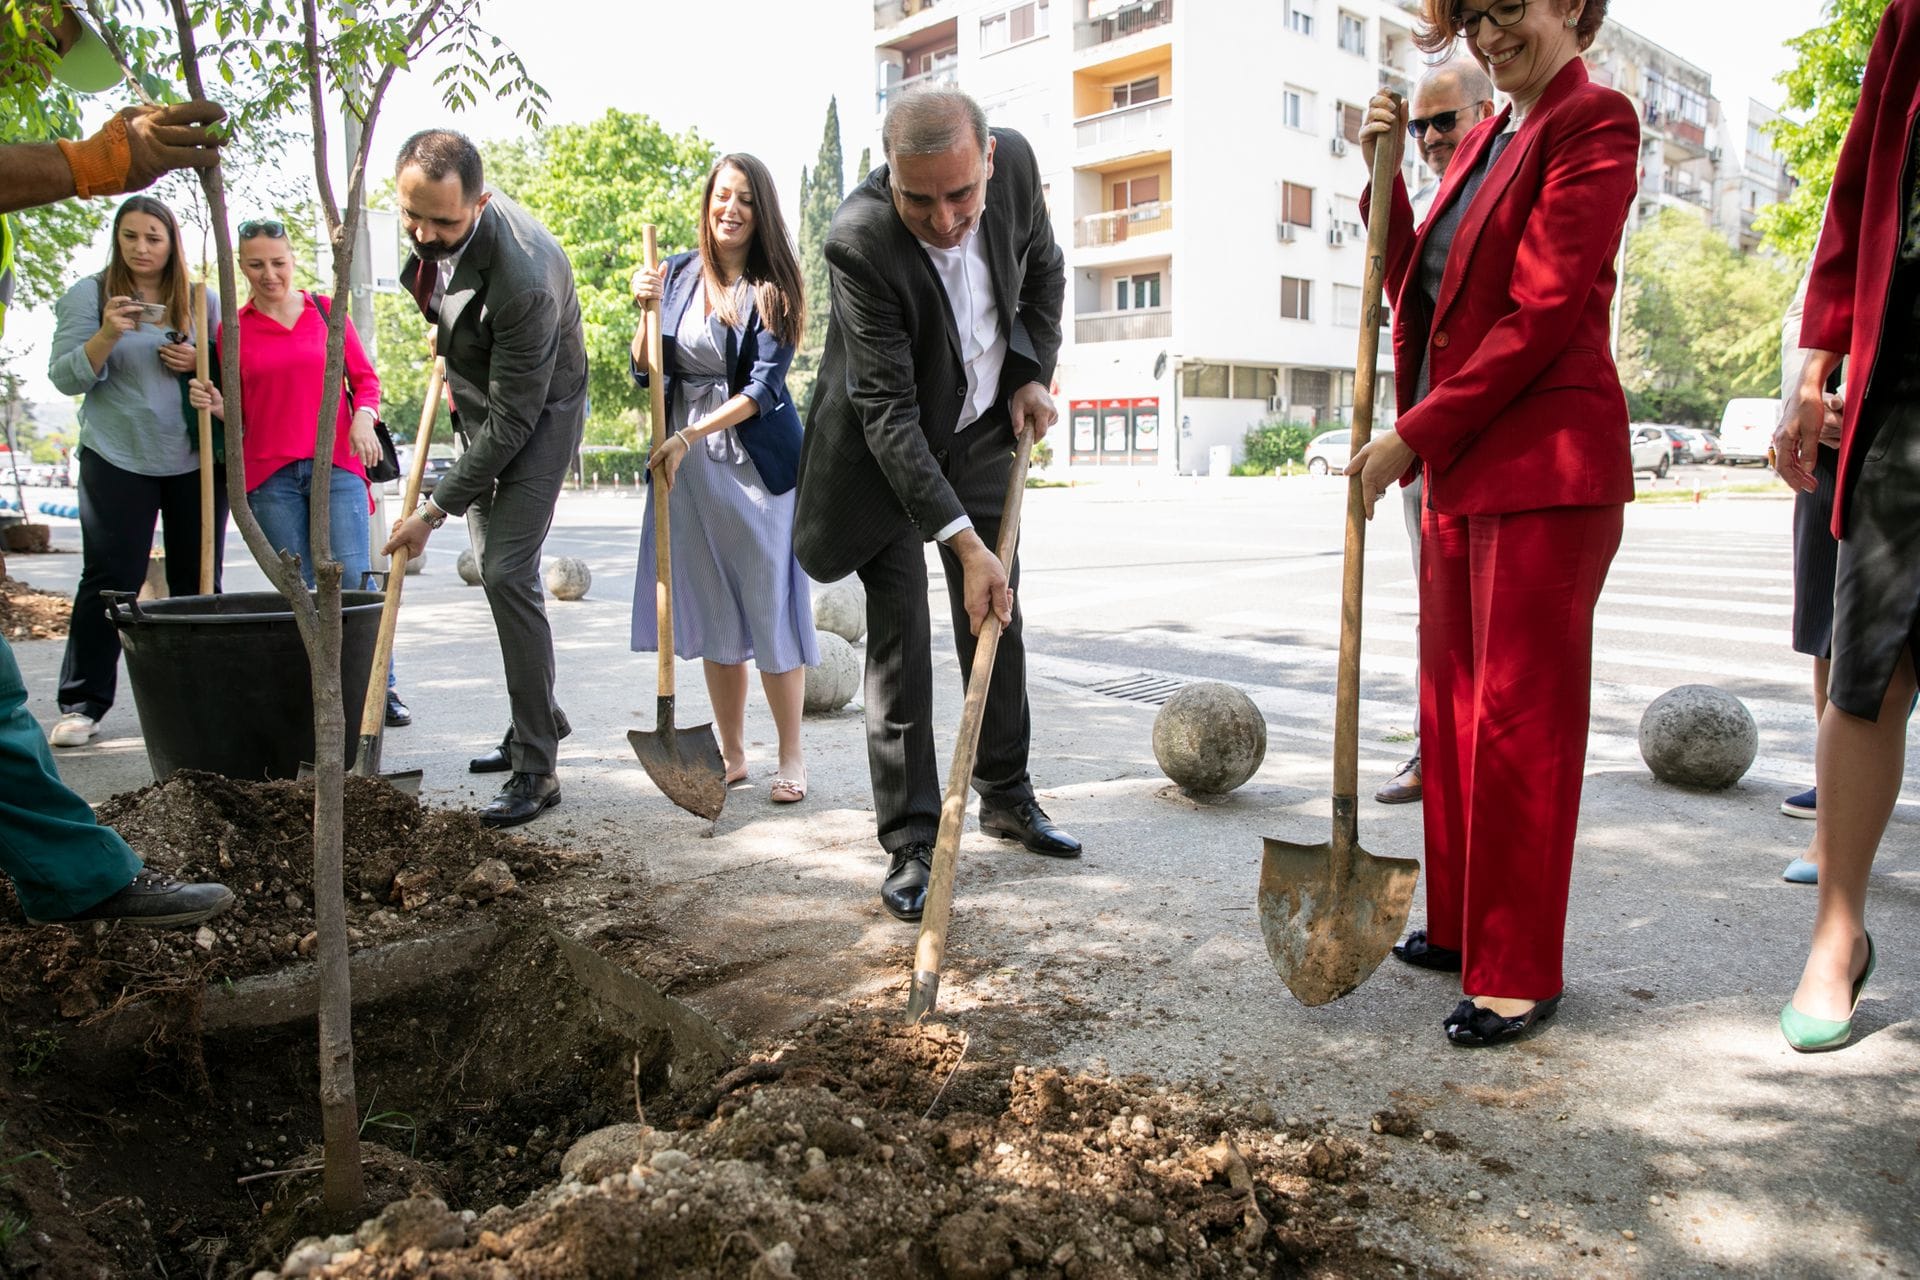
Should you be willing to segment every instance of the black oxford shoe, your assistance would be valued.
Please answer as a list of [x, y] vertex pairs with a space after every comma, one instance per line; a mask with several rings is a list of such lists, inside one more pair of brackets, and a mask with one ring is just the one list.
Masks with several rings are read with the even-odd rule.
[[1436, 946], [1430, 943], [1426, 930], [1417, 930], [1410, 933], [1405, 940], [1391, 948], [1395, 957], [1407, 964], [1431, 970], [1447, 972], [1459, 972], [1462, 967], [1462, 954], [1459, 950]]
[[1029, 800], [1005, 809], [992, 807], [983, 802], [978, 814], [982, 832], [1002, 839], [1020, 841], [1028, 850], [1041, 855], [1063, 858], [1078, 858], [1083, 848], [1078, 840], [1056, 826], [1035, 801]]
[[529, 822], [547, 809], [558, 805], [562, 797], [556, 775], [515, 772], [496, 797], [479, 812], [480, 823], [495, 828], [514, 826]]
[[475, 773], [509, 772], [512, 767], [511, 758], [512, 733], [510, 729], [498, 745], [482, 754], [471, 759], [469, 763], [469, 771]]
[[407, 727], [413, 722], [410, 708], [404, 703], [393, 689], [389, 688], [386, 695], [386, 705], [384, 721], [386, 727]]
[[921, 919], [930, 875], [931, 844], [922, 841], [911, 843], [892, 853], [888, 871], [881, 887], [880, 897], [884, 908], [897, 919], [914, 923]]

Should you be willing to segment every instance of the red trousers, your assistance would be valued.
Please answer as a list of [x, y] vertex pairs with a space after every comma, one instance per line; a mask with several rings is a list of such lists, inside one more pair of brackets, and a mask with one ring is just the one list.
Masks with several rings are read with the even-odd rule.
[[1588, 744], [1594, 608], [1622, 534], [1622, 506], [1556, 508], [1490, 516], [1448, 516], [1428, 509], [1423, 516], [1420, 573], [1421, 736], [1428, 938], [1432, 944], [1463, 951], [1462, 991], [1468, 995], [1542, 1000], [1562, 992], [1562, 952], [1573, 848]]

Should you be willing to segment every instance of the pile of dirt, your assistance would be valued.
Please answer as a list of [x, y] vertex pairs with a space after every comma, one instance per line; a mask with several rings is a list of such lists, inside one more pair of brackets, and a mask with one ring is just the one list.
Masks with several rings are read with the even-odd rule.
[[1400, 1275], [1399, 1264], [1354, 1240], [1374, 1160], [1360, 1142], [1302, 1125], [1282, 1130], [1265, 1107], [1244, 1108], [1215, 1091], [969, 1060], [963, 1033], [845, 1013], [818, 1021], [797, 1041], [728, 1073], [715, 1086], [679, 1099], [652, 1119], [587, 1135], [566, 1154], [562, 1178], [517, 1207], [458, 1212], [427, 1196], [396, 1203], [349, 1237], [302, 1241], [278, 1273], [352, 1280], [744, 1276], [756, 1279], [939, 1276], [954, 1280], [1067, 1277], [1300, 1275], [1354, 1277]]
[[[155, 930], [99, 923], [49, 927], [28, 927], [8, 885], [0, 899], [0, 996], [18, 1012], [28, 1005], [61, 1018], [84, 1018], [141, 995], [192, 995], [206, 984], [263, 972], [308, 957], [315, 942], [312, 896], [311, 782], [245, 782], [184, 770], [163, 783], [115, 797], [99, 807], [100, 821], [117, 829], [149, 865], [187, 880], [217, 880], [234, 889], [235, 905], [199, 930]], [[344, 861], [350, 946], [358, 948], [420, 935], [476, 910], [511, 910], [524, 899], [524, 890], [594, 858], [486, 828], [468, 811], [430, 808], [374, 779], [346, 779]]]
[[39, 591], [13, 577], [0, 576], [0, 633], [10, 641], [55, 639], [66, 637], [73, 601], [66, 596]]

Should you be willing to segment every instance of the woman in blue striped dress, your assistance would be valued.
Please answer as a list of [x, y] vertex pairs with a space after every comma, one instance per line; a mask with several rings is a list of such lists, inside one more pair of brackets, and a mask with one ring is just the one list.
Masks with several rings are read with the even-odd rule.
[[[679, 658], [701, 657], [729, 784], [748, 776], [743, 732], [749, 661], [757, 664], [778, 731], [780, 761], [769, 794], [774, 803], [798, 803], [808, 788], [800, 731], [806, 667], [818, 664], [808, 581], [792, 552], [794, 493], [802, 425], [786, 385], [786, 373], [804, 329], [804, 302], [799, 270], [766, 167], [752, 155], [728, 154], [715, 163], [706, 183], [698, 251], [676, 255], [651, 272], [642, 267], [632, 282], [637, 303], [660, 300], [669, 435], [659, 438], [648, 462], [650, 477], [671, 491], [674, 649]], [[634, 593], [632, 649], [657, 652], [653, 494], [650, 488]], [[642, 387], [647, 383], [643, 326], [633, 340], [633, 374]]]

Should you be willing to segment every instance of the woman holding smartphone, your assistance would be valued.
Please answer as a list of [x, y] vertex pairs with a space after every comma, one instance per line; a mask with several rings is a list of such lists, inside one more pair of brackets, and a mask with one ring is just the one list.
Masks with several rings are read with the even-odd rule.
[[[133, 196], [120, 205], [112, 223], [112, 245], [105, 271], [80, 279], [57, 303], [48, 377], [62, 393], [81, 396], [78, 493], [83, 557], [57, 696], [62, 716], [49, 735], [56, 748], [84, 745], [114, 702], [120, 644], [100, 598], [103, 591], [136, 592], [145, 580], [156, 521], [163, 521], [168, 589], [173, 595], [197, 594], [201, 532], [198, 454], [182, 406], [181, 376], [195, 370], [190, 287], [178, 224], [167, 206], [149, 196]], [[216, 469], [215, 590], [219, 587], [227, 506], [223, 484]], [[208, 324], [219, 324], [218, 296], [208, 292]]]

